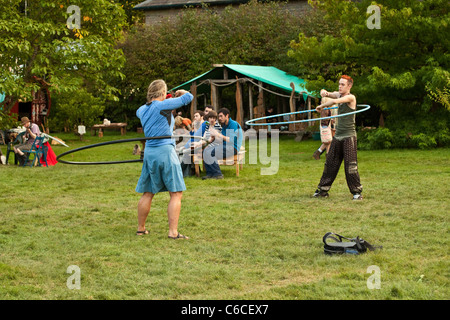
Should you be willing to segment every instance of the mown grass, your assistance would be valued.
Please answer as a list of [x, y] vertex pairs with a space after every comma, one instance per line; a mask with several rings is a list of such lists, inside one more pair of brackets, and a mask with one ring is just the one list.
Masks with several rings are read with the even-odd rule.
[[[184, 192], [179, 230], [192, 238], [188, 241], [174, 241], [167, 239], [167, 193], [157, 194], [148, 221], [150, 236], [136, 237], [136, 208], [140, 195], [134, 191], [141, 167], [140, 163], [99, 166], [78, 166], [61, 164], [48, 168], [21, 168], [14, 166], [0, 166], [0, 299], [340, 299], [449, 299], [448, 219], [449, 203], [450, 149], [420, 150], [364, 151], [358, 153], [359, 167], [365, 198], [360, 202], [352, 202], [342, 169], [327, 200], [310, 198], [322, 174], [324, 159], [314, 160], [311, 153], [319, 146], [317, 141], [295, 142], [293, 137], [281, 137], [280, 142], [280, 160], [277, 175], [261, 175], [261, 168], [269, 165], [247, 164], [237, 179], [233, 167], [223, 167], [225, 179], [221, 181], [206, 181], [193, 177], [186, 178], [187, 191]], [[376, 245], [383, 245], [383, 250], [358, 256], [324, 256], [322, 236], [329, 231], [352, 237], [358, 235]], [[84, 161], [133, 159], [132, 150], [134, 142], [91, 149], [68, 156], [67, 160]], [[82, 143], [72, 135], [57, 134], [73, 148], [102, 141], [136, 137], [132, 132], [121, 138], [116, 132], [106, 132], [102, 139], [87, 135]], [[66, 284], [69, 275], [66, 271], [69, 265], [78, 265], [81, 271], [81, 290], [69, 290]], [[373, 264], [381, 269], [381, 289], [368, 290], [367, 280], [372, 275], [366, 271]], [[56, 145], [53, 150], [59, 154], [69, 149]]]

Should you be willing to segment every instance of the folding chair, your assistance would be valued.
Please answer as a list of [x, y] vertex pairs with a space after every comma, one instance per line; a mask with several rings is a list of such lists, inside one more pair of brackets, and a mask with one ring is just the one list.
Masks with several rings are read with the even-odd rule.
[[41, 166], [40, 158], [43, 157], [45, 163], [48, 168], [47, 159], [47, 148], [44, 144], [44, 137], [36, 137], [36, 138], [30, 150], [23, 150], [23, 151], [26, 155], [26, 159], [24, 162], [23, 166], [27, 166], [29, 159], [30, 155], [34, 153], [34, 157], [29, 167], [33, 167], [34, 164], [37, 159], [37, 162], [38, 166]]

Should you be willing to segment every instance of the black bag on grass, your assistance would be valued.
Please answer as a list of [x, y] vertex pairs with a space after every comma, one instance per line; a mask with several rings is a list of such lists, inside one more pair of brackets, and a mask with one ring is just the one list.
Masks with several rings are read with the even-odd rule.
[[[381, 246], [373, 246], [369, 243], [363, 239], [358, 237], [350, 239], [334, 233], [329, 232], [324, 235], [323, 239], [324, 245], [324, 253], [329, 255], [338, 254], [359, 254], [364, 253], [368, 250], [373, 251], [377, 249], [381, 249]], [[348, 240], [347, 242], [342, 241], [343, 239]], [[334, 242], [330, 242], [329, 240], [334, 240]]]

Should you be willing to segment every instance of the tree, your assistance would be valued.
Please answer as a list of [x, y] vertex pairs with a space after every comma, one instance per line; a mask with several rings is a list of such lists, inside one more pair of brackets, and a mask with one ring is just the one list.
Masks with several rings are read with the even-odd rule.
[[128, 26], [131, 27], [135, 24], [140, 23], [138, 22], [143, 22], [144, 18], [144, 12], [141, 10], [134, 10], [133, 8], [138, 4], [144, 1], [140, 0], [116, 0], [121, 6], [125, 12], [127, 19]]
[[76, 132], [78, 126], [83, 125], [89, 127], [97, 123], [99, 116], [103, 114], [105, 107], [104, 101], [100, 98], [96, 97], [85, 89], [81, 88], [75, 95], [71, 93], [64, 93], [58, 94], [54, 101], [58, 107], [52, 115], [49, 126], [54, 130], [59, 131], [66, 129], [72, 132]]
[[[107, 117], [121, 121], [125, 120], [115, 118], [121, 114], [127, 114], [129, 125], [135, 118], [135, 111], [138, 105], [145, 103], [146, 90], [151, 80], [159, 78], [165, 79], [170, 89], [211, 69], [213, 64], [219, 63], [265, 65], [271, 65], [289, 72], [297, 63], [286, 55], [290, 40], [298, 34], [299, 30], [309, 30], [312, 24], [310, 16], [294, 16], [285, 10], [283, 5], [275, 2], [261, 3], [254, 0], [246, 4], [227, 8], [218, 14], [206, 6], [202, 8], [190, 8], [182, 11], [175, 20], [165, 21], [158, 25], [142, 26], [132, 29], [118, 46], [124, 52], [127, 61], [123, 70], [126, 79], [117, 81], [114, 85], [120, 88], [122, 95], [119, 102], [110, 104], [106, 109]], [[323, 29], [321, 24], [317, 29]]]
[[[392, 1], [388, 0], [371, 1], [367, 0], [356, 1], [330, 0], [309, 1], [312, 6], [324, 12], [323, 21], [333, 22], [339, 31], [339, 35], [324, 35], [320, 37], [311, 36], [301, 33], [296, 41], [292, 41], [288, 55], [303, 65], [298, 74], [308, 79], [308, 89], [317, 90], [324, 87], [336, 91], [338, 77], [343, 74], [350, 74], [355, 80], [354, 92], [358, 97], [358, 101], [367, 103], [379, 108], [387, 116], [386, 125], [394, 129], [409, 130], [414, 133], [427, 132], [434, 132], [448, 128], [450, 118], [449, 112], [436, 98], [433, 102], [426, 92], [443, 92], [448, 84], [450, 55], [449, 50], [449, 38], [444, 35], [449, 34], [449, 2], [445, 0], [429, 0], [425, 1], [407, 0]], [[372, 28], [379, 8], [379, 27]]]
[[0, 87], [0, 91], [12, 97], [13, 102], [19, 99], [31, 99], [31, 93], [46, 85], [52, 93], [74, 93], [82, 87], [104, 100], [116, 98], [118, 90], [110, 85], [110, 78], [124, 77], [120, 70], [124, 62], [123, 52], [115, 47], [115, 43], [120, 37], [125, 21], [125, 15], [121, 6], [113, 1], [99, 0], [30, 0], [26, 1], [12, 0], [0, 0]]
[[428, 95], [432, 100], [443, 105], [448, 109], [446, 110], [450, 110], [450, 76], [448, 72], [446, 72], [446, 82], [442, 88], [437, 87], [437, 88], [432, 89], [432, 85], [427, 85], [426, 87], [428, 94]]

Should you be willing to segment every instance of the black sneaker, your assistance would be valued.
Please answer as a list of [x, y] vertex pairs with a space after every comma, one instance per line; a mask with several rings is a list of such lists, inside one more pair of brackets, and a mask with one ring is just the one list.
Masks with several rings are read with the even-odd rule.
[[353, 195], [353, 199], [351, 200], [363, 200], [363, 196], [361, 194], [357, 193]]
[[224, 177], [223, 175], [219, 175], [213, 176], [205, 175], [207, 176], [204, 176], [203, 175], [202, 180], [213, 179], [223, 179]]
[[329, 196], [328, 192], [319, 190], [318, 188], [313, 195], [312, 197], [317, 198], [328, 198]]

